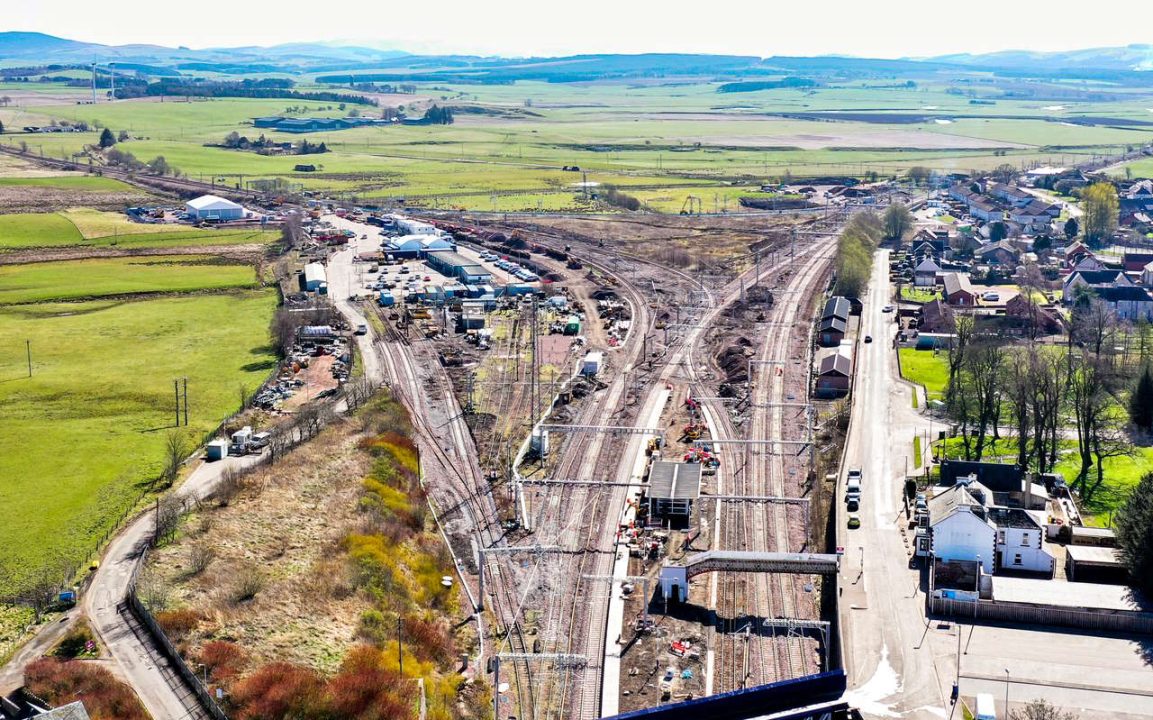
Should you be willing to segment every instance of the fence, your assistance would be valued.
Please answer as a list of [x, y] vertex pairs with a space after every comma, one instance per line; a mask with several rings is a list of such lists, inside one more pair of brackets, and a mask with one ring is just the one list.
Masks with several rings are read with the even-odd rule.
[[126, 606], [143, 625], [161, 652], [168, 660], [186, 685], [192, 690], [200, 704], [214, 720], [228, 720], [227, 716], [206, 688], [177, 651], [152, 615], [135, 594], [139, 571], [144, 565], [147, 559], [146, 551], [133, 571], [124, 600]]
[[973, 602], [933, 597], [928, 597], [929, 612], [945, 615], [1019, 623], [1071, 627], [1095, 630], [1153, 634], [1153, 614], [1131, 611], [1098, 609], [1081, 609], [1041, 604], [1001, 602], [994, 600], [985, 600]]

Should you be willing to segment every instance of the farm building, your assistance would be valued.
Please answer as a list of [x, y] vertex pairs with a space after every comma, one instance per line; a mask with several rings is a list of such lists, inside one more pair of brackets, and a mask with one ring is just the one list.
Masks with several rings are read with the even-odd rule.
[[438, 250], [427, 252], [426, 257], [429, 266], [446, 276], [455, 278], [466, 284], [484, 283], [490, 281], [492, 276], [484, 267], [452, 250]]
[[242, 206], [232, 201], [212, 195], [204, 195], [186, 203], [186, 211], [191, 218], [197, 220], [205, 220], [222, 221], [243, 219], [245, 212]]
[[700, 494], [702, 467], [700, 463], [682, 463], [662, 461], [656, 461], [652, 463], [649, 475], [648, 497], [650, 517], [663, 517], [678, 516], [686, 518], [690, 515], [693, 502], [697, 500]]
[[327, 285], [327, 279], [325, 267], [319, 263], [308, 263], [304, 269], [304, 289], [307, 291], [318, 291], [322, 285]]
[[836, 352], [826, 356], [820, 361], [816, 387], [816, 395], [820, 397], [839, 397], [847, 394], [851, 383], [852, 366], [849, 356]]

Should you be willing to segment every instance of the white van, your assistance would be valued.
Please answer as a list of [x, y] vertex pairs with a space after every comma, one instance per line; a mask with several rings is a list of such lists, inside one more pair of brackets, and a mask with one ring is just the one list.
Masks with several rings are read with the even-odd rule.
[[846, 501], [854, 499], [859, 501], [861, 497], [861, 485], [859, 479], [849, 479], [847, 482], [845, 496]]
[[975, 716], [976, 720], [996, 720], [996, 715], [994, 701], [992, 695], [987, 693], [981, 693], [976, 695], [976, 709]]

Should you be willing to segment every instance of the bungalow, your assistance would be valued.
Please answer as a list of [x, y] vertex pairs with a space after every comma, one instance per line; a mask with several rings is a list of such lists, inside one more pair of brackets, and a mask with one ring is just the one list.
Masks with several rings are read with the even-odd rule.
[[1123, 320], [1153, 320], [1153, 298], [1146, 289], [1132, 286], [1126, 287], [1105, 287], [1094, 290], [1097, 296], [1110, 306], [1115, 313], [1117, 318]]
[[994, 265], [1011, 265], [1016, 263], [1019, 255], [1018, 249], [1010, 242], [1006, 240], [1003, 240], [985, 245], [975, 251], [974, 256], [982, 262]]
[[851, 381], [852, 365], [849, 357], [841, 352], [833, 352], [821, 359], [816, 385], [816, 396], [821, 397], [841, 397], [849, 392]]
[[914, 286], [931, 288], [936, 286], [938, 273], [942, 272], [942, 268], [930, 257], [926, 257], [923, 261], [914, 268]]
[[977, 294], [972, 288], [968, 274], [951, 272], [943, 275], [946, 301], [949, 305], [960, 306], [972, 306], [976, 304]]
[[1068, 305], [1072, 303], [1075, 297], [1075, 291], [1077, 287], [1082, 286], [1095, 290], [1108, 287], [1131, 287], [1133, 284], [1121, 270], [1076, 270], [1067, 275], [1063, 282], [1063, 302]]
[[827, 347], [835, 347], [840, 345], [844, 338], [847, 331], [847, 326], [846, 321], [838, 317], [829, 317], [822, 320], [819, 329], [819, 341], [822, 346]]

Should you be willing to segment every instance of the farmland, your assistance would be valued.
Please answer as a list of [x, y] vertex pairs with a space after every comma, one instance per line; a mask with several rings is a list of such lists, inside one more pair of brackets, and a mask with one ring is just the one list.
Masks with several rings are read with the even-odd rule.
[[57, 213], [33, 213], [0, 215], [0, 254], [7, 250], [72, 247], [92, 247], [159, 248], [185, 246], [265, 244], [275, 239], [275, 233], [251, 229], [195, 229], [180, 225], [146, 224], [131, 222], [125, 219], [123, 214], [98, 211], [90, 208], [75, 208]]
[[[1144, 100], [1070, 101], [1055, 106], [1039, 101], [1003, 99], [992, 105], [975, 105], [949, 88], [947, 81], [935, 80], [914, 89], [847, 84], [813, 90], [779, 89], [733, 94], [717, 93], [718, 83], [700, 81], [675, 85], [610, 83], [583, 85], [520, 81], [505, 86], [437, 84], [438, 102], [458, 108], [455, 125], [372, 127], [307, 135], [310, 142], [324, 142], [331, 152], [309, 158], [318, 168], [313, 174], [293, 171], [300, 158], [289, 155], [271, 156], [214, 147], [231, 131], [285, 142], [302, 137], [252, 127], [251, 118], [284, 113], [292, 103], [284, 100], [219, 99], [178, 102], [124, 101], [93, 106], [29, 104], [26, 111], [36, 118], [87, 122], [127, 131], [133, 139], [121, 146], [144, 161], [160, 154], [190, 177], [241, 186], [255, 179], [282, 178], [302, 188], [352, 194], [367, 201], [405, 201], [433, 207], [485, 210], [587, 210], [576, 184], [585, 176], [560, 170], [577, 165], [590, 181], [632, 188], [652, 210], [678, 212], [691, 194], [720, 209], [736, 209], [740, 195], [775, 177], [827, 174], [898, 174], [915, 165], [962, 171], [1010, 162], [1066, 164], [1100, 154], [1114, 154], [1153, 137]], [[35, 136], [28, 145], [50, 157], [71, 157], [96, 141], [96, 132]], [[305, 103], [302, 116], [338, 116], [344, 113], [330, 104]], [[424, 90], [414, 96], [394, 96], [418, 112], [433, 101]], [[333, 88], [300, 84], [301, 90]]]
[[[199, 439], [237, 406], [238, 388], [254, 389], [272, 368], [273, 356], [265, 341], [268, 319], [277, 299], [272, 291], [243, 292], [129, 302], [103, 300], [80, 303], [50, 303], [0, 308], [0, 332], [10, 340], [0, 352], [0, 444], [20, 451], [0, 453], [0, 503], [11, 511], [0, 531], [0, 562], [13, 570], [0, 586], [0, 595], [27, 579], [33, 567], [60, 558], [78, 563], [147, 489], [160, 468], [166, 435], [172, 427], [172, 379], [188, 377], [190, 404], [189, 437]], [[32, 377], [28, 378], [25, 338], [32, 353]]]

